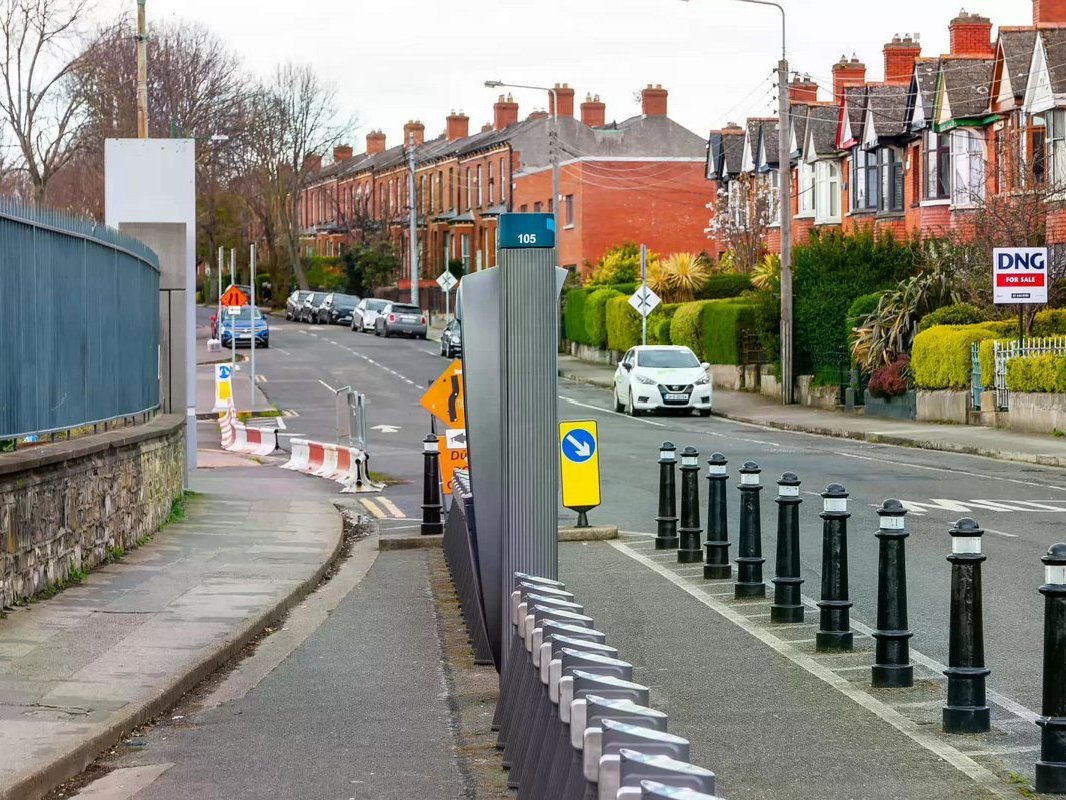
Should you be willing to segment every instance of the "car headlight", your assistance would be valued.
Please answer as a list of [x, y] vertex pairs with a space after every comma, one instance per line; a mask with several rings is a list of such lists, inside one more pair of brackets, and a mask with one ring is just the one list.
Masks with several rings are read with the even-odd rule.
[[704, 375], [695, 381], [695, 385], [705, 385], [710, 383], [710, 376]]
[[644, 375], [637, 374], [636, 378], [638, 382], [647, 385], [656, 385], [657, 381]]

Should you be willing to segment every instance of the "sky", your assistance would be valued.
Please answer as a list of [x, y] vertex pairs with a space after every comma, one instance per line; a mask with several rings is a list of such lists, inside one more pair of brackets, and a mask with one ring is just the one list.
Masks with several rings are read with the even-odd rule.
[[[361, 153], [368, 130], [384, 129], [389, 146], [401, 142], [403, 123], [414, 118], [425, 123], [427, 139], [440, 133], [451, 109], [466, 111], [473, 132], [492, 119], [492, 105], [500, 90], [483, 87], [486, 79], [542, 86], [565, 82], [575, 89], [577, 104], [590, 92], [606, 103], [608, 121], [640, 113], [639, 90], [651, 82], [669, 90], [669, 115], [698, 134], [750, 116], [776, 115], [775, 71], [780, 52], [780, 15], [774, 8], [727, 0], [492, 0], [476, 3], [410, 0], [147, 0], [148, 23], [176, 17], [201, 21], [225, 39], [253, 73], [267, 76], [277, 63], [289, 60], [308, 62], [336, 89], [342, 111], [358, 118], [353, 147]], [[879, 80], [883, 73], [882, 47], [894, 34], [919, 33], [924, 55], [937, 55], [948, 50], [948, 23], [960, 10], [960, 0], [857, 0], [780, 0], [787, 13], [787, 44], [790, 70], [809, 74], [821, 84], [828, 100], [832, 63], [853, 53], [867, 64], [867, 80]], [[1031, 0], [976, 0], [964, 10], [989, 16], [995, 26], [1031, 24]], [[548, 104], [545, 91], [512, 89], [521, 117]], [[136, 9], [136, 0], [97, 0], [101, 17]]]

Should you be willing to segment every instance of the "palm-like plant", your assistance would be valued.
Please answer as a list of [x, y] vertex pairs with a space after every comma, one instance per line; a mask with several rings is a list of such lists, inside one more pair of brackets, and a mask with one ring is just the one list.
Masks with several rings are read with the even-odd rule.
[[780, 285], [780, 258], [778, 254], [768, 252], [760, 261], [753, 271], [751, 277], [752, 286], [759, 291], [769, 291], [776, 290]]
[[[673, 254], [661, 262], [656, 280], [665, 291], [664, 300], [675, 303], [691, 302], [710, 276], [710, 267], [702, 255], [681, 252]], [[653, 289], [659, 295], [659, 290], [653, 285]]]

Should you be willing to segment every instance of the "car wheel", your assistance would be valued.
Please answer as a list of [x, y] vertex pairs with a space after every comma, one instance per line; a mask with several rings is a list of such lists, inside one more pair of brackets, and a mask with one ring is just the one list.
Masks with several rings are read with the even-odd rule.
[[634, 417], [638, 415], [638, 412], [635, 406], [631, 389], [628, 395], [628, 397], [625, 411], [628, 416]]
[[269, 349], [269, 340], [262, 345], [262, 349]]
[[614, 410], [616, 413], [620, 413], [624, 411], [625, 407], [623, 403], [619, 401], [618, 397], [617, 390], [612, 391], [614, 403]]
[[711, 409], [701, 409], [697, 411], [700, 417], [709, 417], [711, 414]]

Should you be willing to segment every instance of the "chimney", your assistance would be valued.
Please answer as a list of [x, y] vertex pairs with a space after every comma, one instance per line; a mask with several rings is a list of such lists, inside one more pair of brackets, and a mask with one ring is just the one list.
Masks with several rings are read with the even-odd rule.
[[555, 109], [555, 98], [557, 95], [558, 101], [558, 117], [567, 117], [572, 118], [574, 115], [574, 97], [575, 93], [574, 89], [570, 88], [567, 83], [556, 83], [554, 93], [549, 91], [549, 114], [553, 113]]
[[353, 158], [353, 148], [348, 145], [339, 145], [334, 148], [334, 162], [341, 162]]
[[482, 134], [483, 133], [491, 131], [495, 128], [492, 123], [487, 122], [482, 125], [481, 130]]
[[902, 36], [896, 34], [891, 41], [885, 44], [883, 49], [884, 59], [884, 83], [891, 85], [909, 85], [914, 67], [914, 63], [921, 53], [921, 46], [916, 37], [906, 34]]
[[425, 128], [424, 124], [417, 120], [410, 120], [404, 126], [403, 145], [407, 146], [411, 140], [412, 134], [415, 146], [421, 146], [424, 142], [424, 136]]
[[518, 122], [518, 104], [514, 102], [512, 97], [509, 93], [507, 96], [499, 95], [497, 102], [493, 105], [494, 113], [494, 126], [496, 130], [500, 131]]
[[581, 121], [586, 125], [593, 127], [601, 127], [605, 125], [605, 104], [600, 101], [599, 95], [587, 95], [585, 101], [580, 105], [581, 115]]
[[533, 120], [544, 119], [548, 117], [548, 113], [543, 109], [537, 109], [528, 114], [527, 120]]
[[789, 98], [792, 103], [813, 103], [817, 102], [818, 84], [807, 75], [803, 75], [802, 77], [798, 76], [789, 84]]
[[446, 119], [446, 137], [449, 142], [464, 138], [469, 135], [469, 119], [461, 110], [457, 113], [453, 110]]
[[667, 103], [668, 91], [662, 88], [661, 84], [649, 85], [641, 91], [642, 100], [642, 113], [644, 117], [653, 116], [667, 116]]
[[963, 10], [949, 25], [950, 43], [950, 55], [972, 55], [983, 56], [991, 58], [994, 54], [992, 49], [991, 36], [992, 24], [990, 19], [975, 13], [969, 13]]
[[386, 148], [386, 136], [381, 130], [376, 130], [366, 134], [366, 154], [372, 155], [384, 152]]
[[1066, 24], [1066, 0], [1033, 0], [1033, 26], [1046, 25], [1059, 25]]
[[849, 61], [843, 54], [840, 61], [832, 66], [833, 82], [833, 100], [836, 105], [841, 105], [843, 101], [845, 88], [853, 86], [862, 86], [865, 82], [866, 66], [853, 55]]
[[305, 156], [303, 164], [305, 171], [313, 173], [314, 172], [318, 172], [321, 168], [323, 156], [311, 153]]

